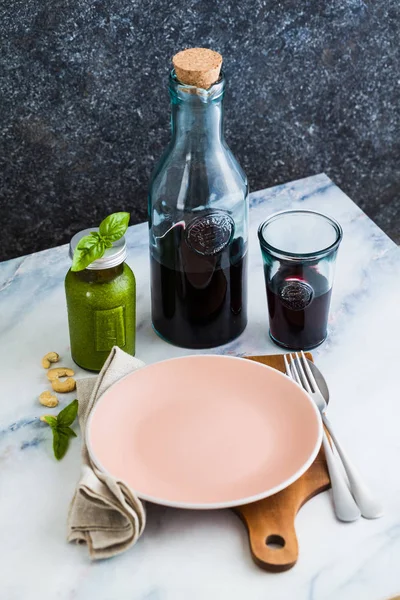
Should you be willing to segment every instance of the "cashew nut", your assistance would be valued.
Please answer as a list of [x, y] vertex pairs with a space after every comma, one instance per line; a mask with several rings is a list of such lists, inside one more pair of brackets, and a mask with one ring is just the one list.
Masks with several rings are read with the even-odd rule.
[[43, 368], [47, 369], [49, 368], [51, 363], [55, 363], [59, 361], [60, 358], [57, 352], [48, 352], [42, 359], [42, 364]]
[[[76, 382], [73, 378], [69, 378], [63, 381], [61, 381], [57, 378], [51, 380], [51, 384], [54, 391], [61, 393], [65, 393], [73, 391], [76, 387]], [[65, 370], [72, 371], [68, 369], [67, 369]]]
[[39, 398], [39, 402], [43, 405], [47, 407], [52, 408], [58, 405], [59, 402], [56, 396], [55, 396], [49, 391], [45, 391], [40, 394]]
[[53, 368], [48, 370], [47, 375], [48, 379], [51, 381], [58, 379], [62, 377], [70, 377], [74, 375], [74, 371], [71, 369], [63, 367], [59, 367], [57, 368]]
[[[47, 376], [50, 381], [52, 385], [53, 390], [60, 393], [65, 393], [73, 391], [76, 387], [76, 383], [74, 379], [70, 378], [74, 375], [74, 371], [71, 369], [63, 367], [56, 368], [48, 369]], [[63, 377], [69, 377], [64, 382], [59, 380]]]

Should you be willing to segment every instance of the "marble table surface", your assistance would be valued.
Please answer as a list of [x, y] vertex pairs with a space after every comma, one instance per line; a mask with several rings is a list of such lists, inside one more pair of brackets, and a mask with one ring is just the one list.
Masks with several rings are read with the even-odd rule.
[[[80, 443], [74, 439], [65, 458], [58, 464], [52, 455], [50, 430], [37, 419], [43, 412], [36, 397], [46, 386], [40, 359], [47, 351], [56, 350], [63, 356], [63, 364], [71, 365], [63, 281], [70, 264], [66, 245], [0, 264], [0, 348], [1, 382], [0, 431], [1, 599], [84, 600], [172, 600], [178, 599], [325, 600], [382, 600], [400, 592], [400, 439], [399, 354], [400, 324], [400, 249], [343, 193], [324, 175], [319, 175], [251, 194], [250, 204], [250, 317], [248, 326], [241, 338], [213, 352], [234, 355], [278, 353], [279, 349], [269, 340], [266, 302], [261, 259], [256, 232], [258, 224], [272, 212], [297, 207], [317, 209], [332, 215], [341, 222], [345, 234], [338, 258], [330, 319], [330, 336], [313, 354], [327, 377], [331, 390], [330, 415], [345, 446], [385, 504], [385, 517], [375, 521], [361, 520], [345, 525], [334, 518], [329, 491], [317, 496], [300, 510], [296, 523], [300, 547], [300, 558], [294, 569], [280, 575], [263, 572], [251, 560], [245, 528], [231, 510], [196, 512], [149, 506], [147, 530], [136, 546], [117, 558], [92, 564], [85, 548], [66, 543], [66, 513], [80, 470]], [[190, 353], [161, 341], [152, 330], [150, 321], [149, 272], [146, 223], [129, 228], [127, 239], [129, 247], [128, 262], [137, 276], [137, 356], [147, 362]], [[62, 406], [75, 396], [62, 399]], [[78, 378], [85, 373], [78, 369]]]

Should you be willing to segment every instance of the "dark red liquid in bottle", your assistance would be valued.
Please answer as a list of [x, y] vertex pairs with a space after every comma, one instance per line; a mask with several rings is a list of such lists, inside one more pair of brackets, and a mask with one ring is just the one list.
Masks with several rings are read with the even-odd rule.
[[158, 248], [151, 251], [152, 319], [154, 328], [163, 338], [177, 345], [189, 348], [209, 348], [224, 344], [240, 335], [248, 323], [246, 310], [247, 252], [242, 238], [231, 239], [230, 232], [222, 229], [221, 217], [212, 214], [212, 218], [198, 219], [192, 228], [177, 225], [158, 240]]
[[278, 345], [295, 350], [314, 348], [325, 340], [327, 333], [327, 324], [331, 295], [331, 290], [327, 279], [312, 266], [282, 266], [267, 285], [267, 292], [270, 326], [270, 334], [272, 338]]

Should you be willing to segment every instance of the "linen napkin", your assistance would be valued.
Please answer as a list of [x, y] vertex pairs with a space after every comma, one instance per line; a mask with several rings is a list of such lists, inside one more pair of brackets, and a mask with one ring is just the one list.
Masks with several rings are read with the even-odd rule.
[[93, 377], [77, 380], [77, 391], [79, 406], [78, 415], [83, 442], [81, 476], [69, 509], [67, 528], [67, 541], [87, 544], [90, 557], [94, 559], [102, 559], [114, 556], [126, 550], [138, 540], [144, 530], [146, 518], [144, 505], [125, 483], [99, 471], [91, 461], [86, 445], [85, 434], [87, 420], [99, 397], [113, 384], [126, 375], [144, 366], [143, 362], [114, 347], [97, 378]]

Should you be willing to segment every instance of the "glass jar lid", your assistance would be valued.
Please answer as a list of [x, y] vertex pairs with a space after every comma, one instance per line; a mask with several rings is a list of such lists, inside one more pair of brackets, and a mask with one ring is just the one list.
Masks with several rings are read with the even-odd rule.
[[[111, 268], [117, 266], [123, 262], [124, 262], [127, 256], [127, 251], [125, 237], [125, 236], [113, 243], [112, 247], [105, 250], [103, 257], [100, 258], [94, 261], [85, 268], [89, 270], [99, 270]], [[72, 260], [72, 258], [76, 247], [81, 238], [93, 232], [99, 232], [99, 227], [92, 227], [79, 232], [73, 236], [70, 242], [69, 254]]]

